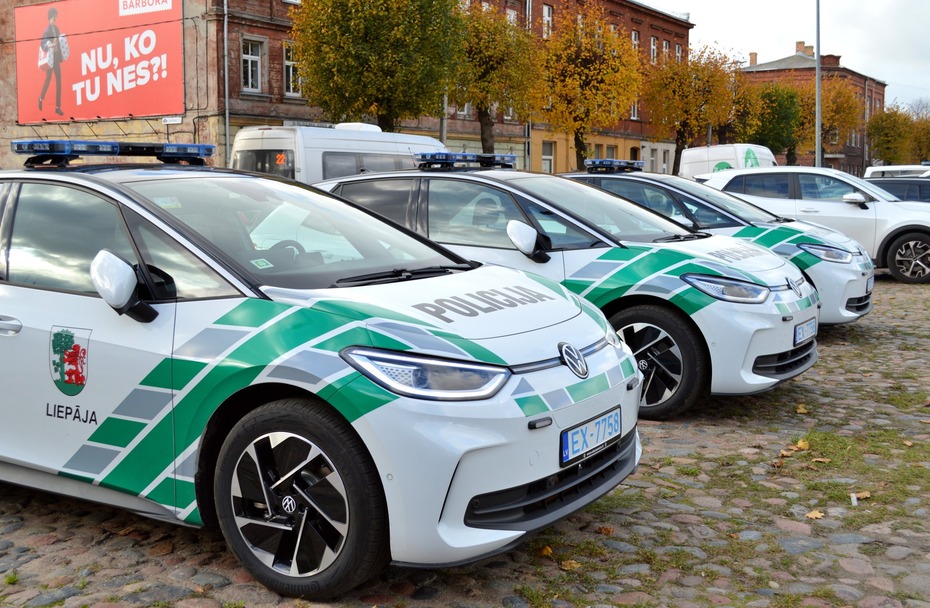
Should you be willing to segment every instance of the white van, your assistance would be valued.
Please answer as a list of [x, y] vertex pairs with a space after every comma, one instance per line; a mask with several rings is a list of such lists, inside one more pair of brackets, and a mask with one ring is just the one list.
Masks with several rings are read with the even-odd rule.
[[770, 149], [764, 146], [752, 144], [725, 144], [683, 149], [681, 156], [679, 176], [688, 178], [692, 178], [696, 175], [734, 168], [743, 168], [776, 166], [775, 158]]
[[326, 179], [364, 173], [416, 167], [414, 153], [446, 151], [445, 147], [439, 140], [425, 136], [382, 132], [378, 126], [362, 123], [341, 123], [331, 127], [289, 126], [264, 126], [244, 127], [237, 132], [231, 151], [230, 167], [234, 169], [262, 172], [298, 180], [310, 184]]

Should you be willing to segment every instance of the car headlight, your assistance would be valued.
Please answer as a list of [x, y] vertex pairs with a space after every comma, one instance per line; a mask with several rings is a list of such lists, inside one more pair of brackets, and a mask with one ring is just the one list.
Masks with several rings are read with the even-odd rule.
[[506, 367], [442, 359], [410, 353], [404, 353], [363, 348], [348, 348], [341, 355], [356, 369], [372, 381], [397, 394], [424, 399], [439, 400], [466, 400], [485, 399], [495, 395], [512, 374]]
[[823, 245], [808, 243], [803, 243], [798, 245], [799, 248], [817, 257], [821, 260], [838, 263], [850, 263], [854, 255], [847, 251], [834, 247]]
[[747, 281], [718, 276], [695, 274], [685, 274], [680, 277], [693, 287], [714, 298], [730, 302], [755, 304], [764, 303], [771, 291], [768, 287]]

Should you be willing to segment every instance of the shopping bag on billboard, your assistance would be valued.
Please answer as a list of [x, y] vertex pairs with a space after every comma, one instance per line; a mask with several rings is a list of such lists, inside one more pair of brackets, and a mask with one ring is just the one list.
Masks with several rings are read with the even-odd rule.
[[46, 71], [51, 70], [54, 66], [54, 52], [40, 47], [39, 51], [38, 60], [38, 66], [41, 70]]
[[58, 38], [59, 47], [61, 54], [62, 61], [68, 60], [70, 52], [68, 42], [66, 37], [64, 34], [60, 34]]

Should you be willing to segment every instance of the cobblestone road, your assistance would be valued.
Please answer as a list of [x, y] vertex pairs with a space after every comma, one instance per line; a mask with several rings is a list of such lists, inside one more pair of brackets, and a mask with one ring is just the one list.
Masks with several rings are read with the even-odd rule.
[[[930, 354], [930, 286], [901, 285], [882, 274], [877, 278], [875, 311], [857, 324], [822, 329], [819, 336], [821, 359], [811, 371], [773, 391], [757, 396], [709, 400], [702, 409], [676, 421], [640, 424], [646, 451], [639, 471], [608, 496], [505, 555], [466, 567], [431, 571], [394, 569], [330, 606], [458, 607], [691, 606], [787, 607], [791, 606], [930, 607]], [[111, 509], [0, 483], [0, 606], [148, 606], [187, 608], [306, 607], [323, 605], [282, 598], [253, 582], [226, 550], [218, 533], [169, 526]]]

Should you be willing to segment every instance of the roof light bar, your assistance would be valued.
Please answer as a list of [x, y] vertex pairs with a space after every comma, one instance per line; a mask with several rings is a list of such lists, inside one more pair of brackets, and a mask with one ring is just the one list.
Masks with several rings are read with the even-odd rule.
[[418, 153], [414, 156], [421, 165], [432, 166], [450, 166], [456, 164], [465, 164], [474, 163], [484, 166], [513, 167], [516, 161], [516, 154], [510, 154], [459, 153], [449, 152], [429, 152], [425, 153]]
[[184, 161], [190, 164], [204, 165], [203, 159], [213, 156], [215, 149], [214, 145], [206, 144], [116, 142], [77, 140], [17, 140], [10, 143], [14, 153], [32, 155], [26, 162], [26, 166], [38, 167], [47, 164], [54, 166], [66, 166], [68, 162], [82, 156], [100, 155], [107, 156], [120, 156], [153, 157], [165, 163], [174, 164]]
[[602, 159], [586, 159], [584, 164], [588, 172], [610, 172], [633, 171], [642, 170], [645, 165], [645, 161], [640, 160]]

